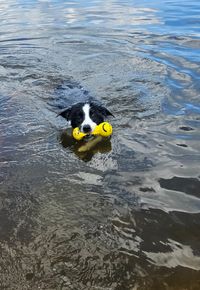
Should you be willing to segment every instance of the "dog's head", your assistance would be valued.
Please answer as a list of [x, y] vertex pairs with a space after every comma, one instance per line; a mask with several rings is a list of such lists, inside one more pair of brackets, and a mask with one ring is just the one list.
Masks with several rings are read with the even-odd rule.
[[85, 133], [90, 133], [95, 129], [96, 125], [98, 125], [103, 122], [105, 118], [109, 116], [113, 116], [112, 114], [109, 110], [102, 106], [95, 103], [89, 102], [91, 103], [80, 103], [76, 104], [71, 107], [64, 110], [60, 113], [58, 114], [60, 115], [66, 119], [71, 122], [72, 129], [73, 128], [79, 127], [80, 130]]

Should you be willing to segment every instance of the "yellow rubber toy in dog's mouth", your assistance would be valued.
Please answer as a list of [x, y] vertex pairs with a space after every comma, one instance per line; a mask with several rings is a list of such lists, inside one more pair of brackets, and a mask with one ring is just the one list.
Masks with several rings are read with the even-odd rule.
[[[103, 122], [101, 123], [95, 127], [95, 129], [88, 135], [98, 135], [104, 137], [108, 137], [112, 135], [112, 125], [110, 123], [106, 122]], [[89, 136], [87, 135], [89, 134], [81, 132], [77, 126], [75, 129], [74, 127], [72, 134], [75, 140], [76, 139], [78, 141], [82, 140], [85, 136]]]

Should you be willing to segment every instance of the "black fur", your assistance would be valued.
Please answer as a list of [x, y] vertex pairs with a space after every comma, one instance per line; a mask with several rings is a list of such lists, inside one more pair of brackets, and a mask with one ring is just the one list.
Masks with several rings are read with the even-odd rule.
[[[72, 128], [80, 127], [84, 120], [84, 116], [83, 107], [86, 103], [78, 103], [74, 105], [66, 109], [65, 109], [58, 114], [59, 115], [66, 119], [68, 120], [66, 121], [71, 121], [71, 124]], [[97, 125], [104, 121], [105, 118], [109, 116], [113, 116], [114, 117], [112, 113], [106, 108], [105, 107], [100, 105], [93, 102], [88, 102], [89, 106], [90, 104], [90, 109], [89, 113], [91, 120], [97, 124]]]

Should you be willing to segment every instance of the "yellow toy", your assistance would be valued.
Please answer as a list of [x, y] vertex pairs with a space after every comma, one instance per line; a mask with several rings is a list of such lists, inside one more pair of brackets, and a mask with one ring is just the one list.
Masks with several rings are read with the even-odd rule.
[[[103, 122], [96, 126], [91, 135], [99, 135], [103, 137], [107, 137], [111, 135], [112, 133], [112, 126], [111, 124], [107, 122]], [[75, 139], [79, 141], [80, 140], [84, 137], [88, 135], [87, 133], [84, 133], [80, 131], [78, 127], [77, 127], [73, 130], [72, 134]]]

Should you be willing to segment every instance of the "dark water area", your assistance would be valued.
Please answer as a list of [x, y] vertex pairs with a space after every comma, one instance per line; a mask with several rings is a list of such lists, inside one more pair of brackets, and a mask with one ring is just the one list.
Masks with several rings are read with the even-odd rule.
[[[83, 1], [45, 1], [0, 0], [0, 242], [0, 289], [17, 289], [130, 290], [200, 290], [200, 66], [200, 2], [180, 0], [103, 1], [99, 0]], [[65, 146], [62, 138], [67, 122], [57, 115], [58, 110], [87, 95], [91, 96], [109, 108], [116, 117], [111, 120], [114, 132], [110, 142], [86, 156], [78, 155], [74, 148]]]

